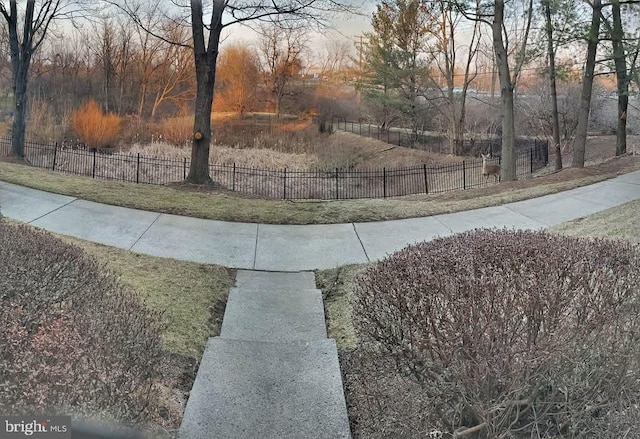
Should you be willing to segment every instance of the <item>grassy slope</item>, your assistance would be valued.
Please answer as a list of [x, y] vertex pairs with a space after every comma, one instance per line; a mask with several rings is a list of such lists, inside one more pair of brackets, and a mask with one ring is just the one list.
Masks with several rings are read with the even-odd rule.
[[[296, 202], [247, 198], [220, 193], [205, 192], [202, 188], [152, 186], [71, 176], [16, 164], [0, 163], [0, 180], [39, 189], [103, 203], [154, 211], [211, 219], [244, 222], [257, 222], [271, 224], [318, 224], [375, 221], [425, 216], [491, 206], [558, 192], [613, 177], [620, 171], [620, 167], [585, 174], [580, 170], [569, 170], [535, 179], [502, 184], [485, 188], [454, 192], [435, 196], [416, 196], [402, 199]], [[640, 168], [640, 160], [627, 159], [623, 167], [626, 172]]]
[[550, 232], [573, 236], [616, 239], [624, 239], [636, 244], [640, 245], [640, 200], [636, 200], [617, 207], [611, 208], [586, 217], [574, 220], [552, 227]]

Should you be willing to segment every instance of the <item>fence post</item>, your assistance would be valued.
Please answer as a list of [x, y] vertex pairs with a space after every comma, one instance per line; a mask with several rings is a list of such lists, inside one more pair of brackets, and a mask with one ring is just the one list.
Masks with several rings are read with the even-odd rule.
[[386, 167], [384, 167], [383, 170], [383, 197], [385, 198], [387, 197], [386, 174]]
[[139, 184], [139, 180], [140, 162], [140, 153], [138, 153], [137, 156], [136, 177], [136, 184]]
[[54, 153], [53, 158], [52, 171], [55, 171], [56, 158], [57, 154], [58, 144], [56, 141], [54, 144]]
[[286, 188], [287, 189], [286, 183], [287, 177], [287, 169], [285, 166], [284, 171], [284, 177], [283, 182], [284, 180], [283, 191], [283, 199], [286, 200], [287, 194]]
[[360, 121], [359, 126], [359, 135], [362, 136], [362, 124]]
[[463, 180], [463, 189], [466, 190], [466, 164], [464, 159], [462, 162]]
[[425, 194], [428, 194], [428, 186], [427, 171], [426, 164], [423, 164], [424, 177], [425, 189]]
[[336, 195], [335, 197], [337, 201], [339, 198], [339, 171], [337, 167], [335, 169], [335, 179]]
[[186, 172], [186, 167], [187, 169], [186, 162], [187, 158], [185, 156], [183, 159], [183, 180], [186, 180], [187, 175]]
[[232, 183], [232, 190], [235, 191], [236, 181], [236, 164], [234, 161], [233, 166]]
[[387, 143], [390, 143], [390, 131], [387, 127]]
[[534, 169], [532, 168], [534, 168], [533, 164], [534, 160], [533, 161], [534, 157], [533, 150], [532, 148], [530, 151], [530, 173], [532, 174]]
[[96, 162], [96, 156], [97, 148], [94, 148], [93, 151], [93, 159], [92, 174], [92, 178], [95, 178]]

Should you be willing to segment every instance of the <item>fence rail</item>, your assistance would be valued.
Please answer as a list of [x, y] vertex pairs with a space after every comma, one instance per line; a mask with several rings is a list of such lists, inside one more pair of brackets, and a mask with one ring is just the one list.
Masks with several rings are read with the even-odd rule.
[[[334, 200], [395, 197], [419, 194], [432, 194], [483, 186], [481, 159], [470, 159], [454, 164], [435, 166], [425, 164], [409, 167], [368, 170], [320, 170], [264, 169], [241, 166], [235, 164], [210, 164], [210, 174], [213, 180], [228, 190], [257, 196], [290, 200], [315, 199]], [[74, 175], [88, 176], [99, 179], [117, 180], [142, 184], [161, 185], [183, 181], [187, 176], [190, 164], [189, 158], [173, 159], [143, 156], [139, 154], [113, 153], [88, 148], [74, 149], [59, 145], [25, 142], [25, 158], [34, 166]], [[528, 175], [547, 164], [548, 145], [539, 143], [535, 148], [519, 153], [516, 162], [516, 175], [520, 177]], [[7, 155], [10, 149], [10, 139], [0, 139], [0, 154]]]

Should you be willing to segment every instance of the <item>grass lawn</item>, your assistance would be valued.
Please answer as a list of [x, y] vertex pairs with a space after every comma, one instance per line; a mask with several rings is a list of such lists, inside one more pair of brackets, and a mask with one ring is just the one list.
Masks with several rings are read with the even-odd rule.
[[56, 235], [61, 239], [82, 248], [107, 268], [112, 271], [126, 284], [142, 295], [149, 307], [163, 313], [168, 327], [163, 335], [164, 347], [168, 352], [191, 358], [199, 362], [208, 338], [219, 334], [229, 289], [235, 281], [235, 275], [233, 271], [220, 266], [181, 261], [165, 258], [143, 255], [66, 236]]
[[[339, 350], [351, 350], [357, 345], [357, 338], [352, 321], [350, 298], [358, 275], [364, 272], [370, 264], [356, 264], [330, 269], [316, 271], [316, 283], [323, 293], [328, 335], [336, 340]], [[557, 225], [547, 230], [552, 233], [574, 236], [615, 239], [624, 239], [636, 244], [640, 245], [640, 199], [599, 212], [589, 216]]]
[[640, 245], [640, 200], [635, 200], [619, 206], [602, 211], [586, 217], [577, 219], [553, 227], [549, 230], [554, 233], [575, 236], [616, 239], [623, 239], [631, 242]]
[[376, 221], [426, 216], [497, 205], [558, 192], [608, 179], [620, 174], [640, 169], [640, 157], [625, 156], [592, 167], [581, 169], [569, 169], [532, 179], [499, 184], [477, 189], [451, 192], [439, 195], [425, 195], [383, 200], [313, 201], [298, 202], [250, 198], [191, 185], [161, 186], [142, 185], [61, 174], [42, 169], [11, 163], [0, 162], [0, 180], [52, 192], [103, 203], [160, 212], [177, 214], [209, 219], [243, 222], [256, 222], [268, 224], [321, 224]]

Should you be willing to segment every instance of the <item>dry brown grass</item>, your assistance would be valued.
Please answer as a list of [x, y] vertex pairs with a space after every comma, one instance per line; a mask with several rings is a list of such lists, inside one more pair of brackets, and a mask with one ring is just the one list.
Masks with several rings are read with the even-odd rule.
[[[312, 166], [316, 159], [308, 154], [278, 152], [268, 149], [238, 148], [216, 145], [212, 145], [210, 151], [210, 162], [220, 164], [234, 164], [250, 167], [274, 169], [307, 169]], [[140, 154], [146, 157], [165, 157], [171, 159], [191, 158], [190, 146], [179, 147], [167, 142], [154, 142], [149, 144], [135, 144], [127, 151], [131, 154]]]
[[636, 200], [616, 207], [611, 208], [586, 217], [574, 220], [552, 227], [550, 231], [563, 235], [615, 239], [623, 239], [636, 244], [640, 244], [640, 200]]
[[316, 285], [322, 291], [326, 320], [328, 337], [335, 339], [340, 349], [345, 350], [354, 349], [358, 343], [357, 336], [353, 325], [351, 300], [353, 285], [357, 278], [364, 273], [372, 264], [359, 264], [357, 265], [349, 265], [327, 270], [319, 270], [315, 272]]

